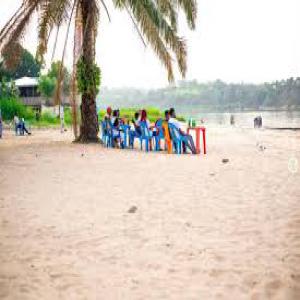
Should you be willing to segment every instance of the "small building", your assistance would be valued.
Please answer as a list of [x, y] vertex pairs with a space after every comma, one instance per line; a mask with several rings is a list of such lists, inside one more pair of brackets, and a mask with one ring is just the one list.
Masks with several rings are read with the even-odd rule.
[[19, 92], [20, 99], [26, 106], [30, 106], [32, 107], [40, 110], [42, 105], [45, 105], [46, 100], [43, 96], [42, 98], [38, 90], [38, 78], [37, 78], [24, 77], [19, 79], [15, 80], [15, 86], [18, 88]]
[[[24, 103], [24, 105], [33, 107], [33, 108], [38, 110], [41, 111], [43, 106], [54, 106], [54, 102], [53, 99], [48, 99], [45, 97], [41, 96], [40, 92], [38, 90], [38, 78], [26, 77], [25, 77], [15, 80], [15, 86], [18, 87], [20, 100]], [[68, 97], [63, 97], [63, 103], [61, 104], [68, 105], [69, 101]]]
[[40, 95], [40, 93], [38, 91], [38, 78], [23, 77], [14, 81], [16, 86], [19, 90], [20, 97], [24, 98], [31, 97], [39, 97]]

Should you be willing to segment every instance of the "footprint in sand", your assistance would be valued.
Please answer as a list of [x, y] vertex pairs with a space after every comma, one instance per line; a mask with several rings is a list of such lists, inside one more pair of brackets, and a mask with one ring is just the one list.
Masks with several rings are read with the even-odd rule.
[[300, 283], [300, 274], [291, 274], [291, 276], [290, 276], [296, 283]]
[[245, 284], [247, 288], [253, 288], [259, 284], [259, 278], [257, 274], [250, 274], [252, 275], [247, 275], [243, 282]]
[[225, 271], [220, 269], [213, 269], [209, 272], [209, 276], [216, 278], [220, 277], [221, 276], [225, 273]]
[[284, 284], [278, 279], [268, 282], [265, 286], [265, 289], [266, 293], [270, 298], [275, 296], [284, 286]]

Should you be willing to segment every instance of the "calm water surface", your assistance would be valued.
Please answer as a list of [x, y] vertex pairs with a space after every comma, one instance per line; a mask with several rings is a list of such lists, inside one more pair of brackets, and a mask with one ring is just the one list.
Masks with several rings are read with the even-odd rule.
[[256, 111], [248, 112], [226, 113], [202, 113], [199, 111], [195, 111], [191, 113], [183, 112], [178, 112], [184, 114], [187, 118], [192, 117], [196, 119], [198, 124], [200, 124], [200, 120], [202, 119], [206, 125], [225, 127], [230, 126], [230, 116], [233, 115], [235, 122], [235, 126], [245, 128], [253, 128], [253, 121], [255, 117], [260, 116], [262, 117], [263, 127], [280, 128], [300, 128], [300, 111]]

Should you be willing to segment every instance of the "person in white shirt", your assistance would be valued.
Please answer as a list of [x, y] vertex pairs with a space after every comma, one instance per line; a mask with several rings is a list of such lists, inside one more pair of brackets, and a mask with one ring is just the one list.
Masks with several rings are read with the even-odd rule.
[[132, 119], [130, 128], [129, 133], [129, 144], [133, 149], [134, 139], [135, 137], [139, 137], [141, 134], [141, 129], [139, 125], [140, 120], [140, 114], [141, 113], [137, 112], [134, 114], [134, 118]]
[[171, 108], [169, 112], [170, 113], [169, 124], [172, 124], [178, 129], [179, 133], [176, 131], [176, 134], [184, 135], [187, 140], [187, 143], [183, 142], [183, 152], [186, 153], [186, 147], [188, 147], [192, 153], [192, 154], [196, 154], [197, 153], [196, 150], [192, 136], [188, 134], [183, 131], [181, 123], [177, 120], [175, 110], [174, 108]]

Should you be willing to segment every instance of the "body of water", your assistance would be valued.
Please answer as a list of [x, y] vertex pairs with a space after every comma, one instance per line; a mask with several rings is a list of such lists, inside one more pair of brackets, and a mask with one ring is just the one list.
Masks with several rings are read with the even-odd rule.
[[195, 118], [197, 122], [197, 125], [200, 125], [202, 119], [206, 125], [225, 127], [230, 126], [230, 118], [232, 114], [234, 116], [235, 126], [243, 128], [254, 128], [254, 118], [258, 116], [262, 116], [263, 127], [268, 128], [300, 128], [300, 111], [257, 111], [247, 112], [225, 113], [212, 113], [202, 112], [204, 113], [194, 111], [193, 113], [181, 112], [181, 113], [188, 118], [191, 117]]

